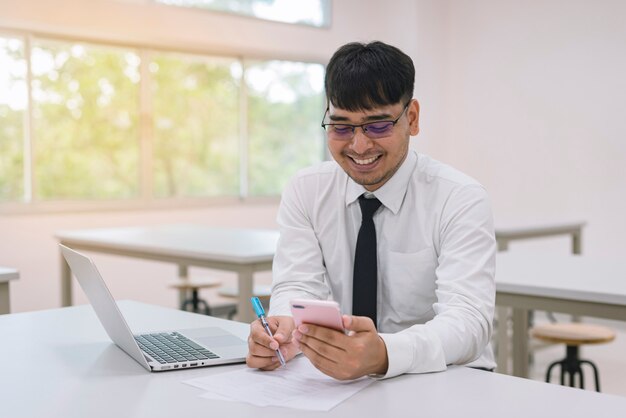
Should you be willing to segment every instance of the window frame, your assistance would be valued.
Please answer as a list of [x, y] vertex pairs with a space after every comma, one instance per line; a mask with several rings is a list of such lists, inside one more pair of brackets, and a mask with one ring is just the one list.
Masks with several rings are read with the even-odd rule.
[[[237, 204], [266, 204], [279, 202], [281, 195], [269, 196], [250, 196], [248, 192], [248, 120], [247, 111], [248, 105], [245, 79], [246, 61], [270, 61], [274, 60], [322, 65], [325, 72], [326, 66], [324, 62], [291, 56], [227, 53], [210, 49], [176, 48], [165, 45], [103, 40], [80, 36], [68, 36], [45, 32], [8, 29], [0, 27], [0, 37], [20, 38], [23, 42], [26, 65], [27, 103], [25, 111], [23, 144], [24, 154], [24, 194], [21, 200], [0, 202], [0, 214], [23, 214], [106, 211], [210, 207]], [[33, 40], [38, 40], [73, 43], [83, 43], [96, 46], [125, 48], [133, 50], [140, 58], [140, 81], [138, 86], [139, 104], [139, 132], [138, 136], [139, 156], [138, 196], [134, 198], [91, 200], [87, 199], [41, 200], [34, 194], [34, 150], [37, 141], [33, 136], [33, 116], [31, 52]], [[153, 143], [150, 74], [148, 68], [151, 56], [156, 53], [168, 53], [206, 57], [222, 58], [240, 61], [242, 68], [242, 74], [240, 90], [239, 162], [239, 172], [240, 180], [238, 196], [188, 197], [158, 197], [153, 196], [152, 171], [152, 147]], [[329, 155], [323, 130], [317, 139], [322, 143], [320, 161], [329, 160]], [[320, 114], [324, 111], [325, 103], [321, 103]]]
[[321, 12], [323, 17], [324, 23], [317, 25], [312, 23], [300, 22], [290, 22], [283, 20], [273, 19], [235, 11], [226, 10], [215, 8], [205, 7], [198, 5], [183, 5], [173, 4], [163, 1], [151, 0], [152, 3], [160, 7], [171, 7], [195, 11], [203, 13], [221, 14], [255, 20], [275, 23], [287, 25], [293, 25], [316, 29], [329, 29], [332, 25], [332, 18], [333, 0], [323, 0], [322, 8]]

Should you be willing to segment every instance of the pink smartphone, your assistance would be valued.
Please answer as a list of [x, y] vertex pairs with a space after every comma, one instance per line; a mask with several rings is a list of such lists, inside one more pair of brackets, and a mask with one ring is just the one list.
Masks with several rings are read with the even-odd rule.
[[334, 301], [329, 301], [302, 299], [292, 299], [290, 302], [291, 311], [297, 328], [301, 323], [308, 323], [323, 326], [341, 331], [344, 331], [341, 313], [338, 303]]

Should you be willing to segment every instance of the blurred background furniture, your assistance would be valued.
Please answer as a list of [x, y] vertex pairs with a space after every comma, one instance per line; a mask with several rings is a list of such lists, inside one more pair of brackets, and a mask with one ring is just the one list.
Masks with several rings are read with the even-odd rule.
[[6, 314], [10, 313], [10, 295], [9, 282], [12, 280], [17, 280], [19, 277], [19, 272], [15, 269], [0, 266], [0, 314]]
[[[124, 256], [177, 264], [180, 281], [188, 280], [188, 268], [192, 266], [235, 272], [238, 278], [237, 319], [243, 322], [251, 322], [256, 318], [252, 310], [249, 300], [253, 293], [253, 276], [255, 272], [271, 270], [273, 258], [279, 234], [276, 230], [220, 228], [194, 224], [175, 224], [140, 227], [92, 229], [56, 232], [56, 236], [60, 243], [76, 250]], [[71, 270], [61, 256], [62, 306], [69, 306], [72, 302], [72, 289]], [[188, 297], [188, 289], [179, 289], [181, 305]]]
[[[180, 304], [180, 309], [192, 312], [233, 319], [237, 312], [237, 303], [239, 299], [239, 295], [238, 288], [234, 285], [224, 285], [221, 280], [206, 278], [192, 278], [185, 280], [178, 279], [168, 287], [187, 291], [191, 294]], [[253, 296], [258, 297], [267, 311], [269, 308], [269, 302], [271, 294], [271, 285], [255, 285], [253, 287]], [[200, 297], [200, 289], [217, 288], [217, 297], [211, 298], [210, 296]]]
[[586, 223], [585, 221], [574, 221], [572, 222], [538, 225], [522, 226], [508, 227], [496, 226], [495, 231], [498, 251], [504, 251], [508, 250], [509, 244], [513, 241], [568, 235], [571, 237], [571, 254], [582, 254], [582, 230]]
[[[239, 293], [237, 287], [232, 285], [224, 285], [218, 289], [218, 295], [222, 298], [230, 299], [232, 302], [229, 304], [223, 304], [222, 311], [226, 310], [228, 318], [232, 318], [236, 312], [237, 307], [235, 303], [239, 298]], [[269, 303], [271, 295], [271, 285], [254, 284], [253, 289], [253, 296], [258, 298], [266, 311], [269, 311]]]
[[[543, 238], [562, 236], [569, 236], [571, 240], [571, 254], [582, 254], [582, 230], [586, 223], [585, 221], [572, 221], [570, 222], [530, 225], [522, 226], [518, 225], [514, 226], [495, 226], [495, 233], [498, 251], [508, 251], [510, 242], [514, 241]], [[497, 368], [497, 372], [509, 374], [508, 359], [510, 354], [509, 335], [511, 315], [510, 309], [503, 306], [497, 306], [495, 318], [496, 328], [496, 338], [495, 343]], [[528, 311], [529, 323], [532, 324], [532, 311]]]
[[199, 297], [199, 290], [202, 289], [221, 286], [222, 282], [214, 279], [200, 279], [190, 278], [183, 280], [179, 279], [169, 285], [170, 288], [176, 289], [180, 292], [184, 292], [187, 296], [180, 304], [180, 309], [196, 313], [203, 313], [207, 315], [212, 315], [211, 310], [207, 301]]
[[579, 255], [548, 255], [534, 256], [530, 261], [527, 255], [503, 252], [497, 254], [496, 297], [496, 306], [512, 308], [512, 337], [513, 375], [528, 378], [528, 312], [532, 310], [542, 310], [577, 315], [626, 321], [626, 260], [614, 258], [598, 258]]
[[560, 366], [560, 381], [561, 385], [565, 385], [565, 376], [568, 376], [569, 386], [575, 387], [575, 377], [578, 376], [578, 384], [581, 389], [584, 389], [584, 377], [582, 365], [586, 364], [590, 366], [594, 374], [595, 387], [597, 392], [600, 392], [600, 384], [598, 368], [594, 363], [588, 360], [581, 359], [579, 356], [579, 346], [587, 344], [600, 344], [610, 342], [615, 339], [615, 332], [607, 327], [597, 325], [577, 323], [566, 323], [562, 324], [554, 323], [549, 323], [533, 327], [530, 331], [530, 335], [535, 338], [552, 343], [560, 343], [566, 345], [566, 357], [549, 365], [546, 374], [546, 382], [550, 382], [551, 378], [551, 373], [554, 367]]

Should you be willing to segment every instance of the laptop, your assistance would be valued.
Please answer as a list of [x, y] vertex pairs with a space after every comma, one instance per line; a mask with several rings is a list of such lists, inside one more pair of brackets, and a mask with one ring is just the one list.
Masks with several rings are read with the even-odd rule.
[[59, 243], [63, 254], [104, 328], [115, 344], [149, 371], [153, 372], [245, 362], [248, 347], [246, 342], [233, 334], [219, 327], [213, 327], [157, 332], [139, 335], [133, 334], [94, 263], [89, 257]]

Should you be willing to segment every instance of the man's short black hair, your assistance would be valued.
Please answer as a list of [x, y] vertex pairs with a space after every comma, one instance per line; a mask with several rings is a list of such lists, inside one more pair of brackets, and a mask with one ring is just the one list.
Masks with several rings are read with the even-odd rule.
[[368, 44], [355, 42], [346, 44], [338, 49], [331, 58], [326, 69], [325, 84], [327, 103], [332, 103], [335, 107], [351, 111], [368, 110], [377, 107], [395, 104], [399, 102], [406, 103], [413, 97], [415, 71], [412, 59], [407, 55], [397, 48], [379, 41], [375, 41]]

